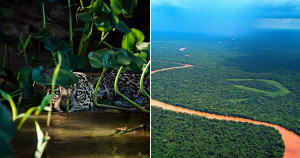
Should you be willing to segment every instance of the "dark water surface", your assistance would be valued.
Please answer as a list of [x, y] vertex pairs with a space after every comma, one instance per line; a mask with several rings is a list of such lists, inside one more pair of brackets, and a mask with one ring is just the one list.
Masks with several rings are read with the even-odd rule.
[[[52, 115], [50, 133], [50, 137], [44, 157], [84, 157], [88, 158], [99, 157], [150, 157], [150, 142], [149, 117], [143, 114], [105, 113], [75, 112], [68, 117], [65, 113], [53, 113]], [[12, 144], [16, 151], [16, 158], [29, 157], [33, 157], [36, 149], [36, 136], [35, 127], [33, 121], [28, 120], [17, 134]], [[118, 136], [108, 136], [114, 133], [116, 128], [127, 126], [128, 128], [132, 128], [142, 124], [148, 125], [146, 129], [141, 129], [133, 132]], [[45, 112], [36, 118], [44, 131], [45, 130], [47, 115]]]

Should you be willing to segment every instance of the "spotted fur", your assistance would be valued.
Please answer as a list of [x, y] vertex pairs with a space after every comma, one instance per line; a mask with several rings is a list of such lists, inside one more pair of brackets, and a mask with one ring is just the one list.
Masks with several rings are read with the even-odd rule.
[[[100, 75], [87, 74], [79, 72], [73, 72], [79, 78], [79, 82], [69, 88], [69, 110], [70, 112], [86, 110], [91, 110], [95, 109], [93, 101], [93, 94]], [[144, 105], [149, 102], [149, 99], [145, 97], [142, 93], [139, 88], [140, 74], [137, 74], [130, 71], [126, 71], [120, 75], [118, 86], [119, 91], [127, 97], [140, 105]], [[117, 74], [117, 70], [113, 70], [105, 73], [103, 78], [97, 91], [97, 101], [106, 100], [110, 100], [114, 105], [126, 107], [130, 107], [132, 106], [119, 96], [117, 96], [114, 90], [114, 84], [115, 78]], [[55, 111], [66, 111], [67, 103], [67, 89], [60, 87], [56, 87], [54, 91], [53, 106]], [[145, 77], [144, 84], [144, 88], [149, 94], [150, 85], [150, 81], [149, 77]]]

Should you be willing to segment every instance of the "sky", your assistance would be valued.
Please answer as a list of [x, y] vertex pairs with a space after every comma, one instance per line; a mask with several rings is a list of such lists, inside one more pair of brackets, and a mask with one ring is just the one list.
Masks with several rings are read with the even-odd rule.
[[216, 35], [227, 35], [231, 36], [235, 35], [251, 33], [253, 30], [262, 28], [267, 29], [300, 29], [300, 0], [151, 0], [151, 27], [152, 31], [160, 31], [183, 32], [200, 33]]

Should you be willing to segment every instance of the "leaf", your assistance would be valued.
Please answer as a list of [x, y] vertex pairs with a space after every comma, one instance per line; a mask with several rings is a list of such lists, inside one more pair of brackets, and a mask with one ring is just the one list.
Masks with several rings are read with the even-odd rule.
[[53, 36], [52, 37], [44, 39], [45, 48], [49, 51], [60, 51], [62, 53], [71, 51], [73, 49], [71, 45], [67, 42], [63, 40], [57, 38]]
[[[32, 73], [32, 78], [36, 83], [47, 86], [52, 84], [52, 80], [54, 69], [44, 69], [43, 67], [39, 66], [35, 68], [34, 69]], [[71, 72], [67, 70], [61, 69], [60, 70], [56, 81], [56, 85], [61, 86], [67, 88], [72, 85], [78, 82], [79, 81], [77, 77]]]
[[3, 98], [8, 101], [11, 107], [12, 111], [12, 115], [13, 121], [16, 119], [17, 113], [17, 109], [14, 102], [9, 94], [8, 94], [0, 89], [0, 92]]
[[14, 155], [14, 151], [12, 147], [9, 143], [14, 137], [16, 133], [16, 127], [9, 112], [4, 105], [0, 103], [0, 142], [0, 153], [1, 157], [6, 158], [12, 157]]
[[66, 70], [70, 70], [73, 71], [75, 69], [84, 69], [86, 65], [86, 58], [81, 56], [69, 54], [70, 53], [64, 53], [62, 57], [62, 61], [61, 68]]
[[30, 98], [31, 98], [32, 95], [33, 97], [34, 91], [34, 87], [23, 80], [20, 82], [20, 87], [22, 91], [22, 93], [25, 97]]
[[103, 32], [108, 32], [112, 30], [112, 26], [110, 24], [108, 20], [107, 21], [100, 23], [95, 23], [96, 28], [100, 31]]
[[77, 14], [79, 19], [80, 20], [86, 23], [89, 23], [94, 21], [91, 13], [87, 12], [85, 12]]
[[15, 13], [13, 9], [5, 8], [0, 8], [0, 19], [4, 18], [13, 17]]
[[37, 141], [37, 149], [35, 153], [35, 157], [37, 158], [41, 158], [43, 153], [48, 141], [51, 138], [49, 137], [45, 137], [42, 130], [41, 129], [37, 121], [34, 121], [35, 125], [36, 125]]
[[33, 81], [31, 77], [32, 75], [32, 67], [30, 66], [23, 66], [25, 67], [21, 67], [21, 69], [20, 69], [18, 74], [17, 79], [20, 83], [20, 81], [25, 81], [30, 84], [33, 84]]
[[18, 129], [19, 131], [27, 119], [32, 117], [31, 114], [33, 111], [37, 109], [37, 107], [32, 107], [28, 109], [25, 114], [23, 113], [18, 115], [18, 118], [22, 118], [18, 126]]
[[140, 42], [143, 42], [145, 38], [145, 37], [142, 32], [137, 29], [133, 28], [130, 30], [133, 32], [126, 33], [124, 37], [123, 36], [122, 44], [122, 48], [127, 49], [129, 51], [134, 53], [137, 52], [136, 44]]
[[14, 154], [15, 153], [12, 147], [9, 143], [10, 142], [5, 141], [5, 139], [1, 137], [0, 138], [0, 152], [1, 158], [11, 158]]
[[116, 53], [117, 63], [118, 64], [122, 66], [127, 66], [131, 63], [132, 59], [132, 57], [131, 59], [125, 49], [119, 49], [119, 53], [117, 55]]
[[90, 52], [89, 55], [88, 55], [91, 66], [95, 68], [99, 68], [103, 67], [108, 68], [110, 67], [119, 69], [118, 68], [120, 67], [116, 62], [113, 57], [116, 52], [112, 50], [103, 49], [94, 52]]
[[[0, 103], [0, 134], [0, 138], [3, 138], [6, 142], [11, 141], [14, 136], [15, 136], [16, 132], [16, 127], [13, 121], [9, 111], [8, 110], [4, 105]], [[1, 151], [1, 147], [0, 149]]]
[[140, 43], [136, 43], [136, 47], [140, 50], [143, 51], [141, 50], [146, 51], [150, 51], [150, 42], [138, 42]]
[[131, 32], [130, 28], [122, 21], [119, 21], [119, 22], [116, 26], [115, 28], [120, 31], [126, 33], [127, 33]]
[[[92, 67], [95, 68], [100, 68], [105, 66], [103, 60], [104, 56], [108, 53], [103, 49], [101, 50], [99, 50], [94, 52], [90, 52], [88, 55], [89, 60]], [[106, 60], [108, 60], [107, 58]]]
[[35, 113], [35, 115], [39, 115], [44, 109], [52, 100], [53, 96], [53, 94], [47, 94], [43, 99], [40, 105], [40, 107]]
[[137, 4], [137, 0], [111, 0], [110, 2], [112, 11], [117, 15], [120, 15], [122, 13], [125, 18], [131, 18], [135, 9], [135, 8]]

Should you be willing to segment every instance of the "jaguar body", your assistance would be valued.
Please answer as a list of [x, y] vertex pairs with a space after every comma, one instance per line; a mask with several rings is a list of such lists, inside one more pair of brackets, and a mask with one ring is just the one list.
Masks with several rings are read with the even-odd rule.
[[[78, 72], [73, 73], [78, 77], [79, 81], [75, 84], [69, 88], [69, 112], [79, 111], [86, 110], [92, 110], [99, 109], [94, 106], [93, 97], [94, 91], [100, 76], [100, 74], [89, 74]], [[119, 91], [127, 97], [140, 105], [144, 105], [149, 102], [149, 99], [144, 96], [140, 90], [139, 85], [141, 75], [130, 71], [126, 71], [120, 75], [118, 86]], [[117, 106], [128, 107], [132, 106], [114, 92], [114, 84], [115, 78], [117, 74], [117, 70], [111, 70], [106, 72], [103, 78], [97, 91], [97, 102], [108, 100], [112, 103]], [[53, 103], [53, 107], [55, 111], [66, 111], [67, 107], [67, 100], [68, 96], [67, 89], [60, 87], [56, 87], [54, 91]], [[145, 77], [144, 82], [144, 88], [148, 94], [150, 90], [150, 81], [149, 77]]]

